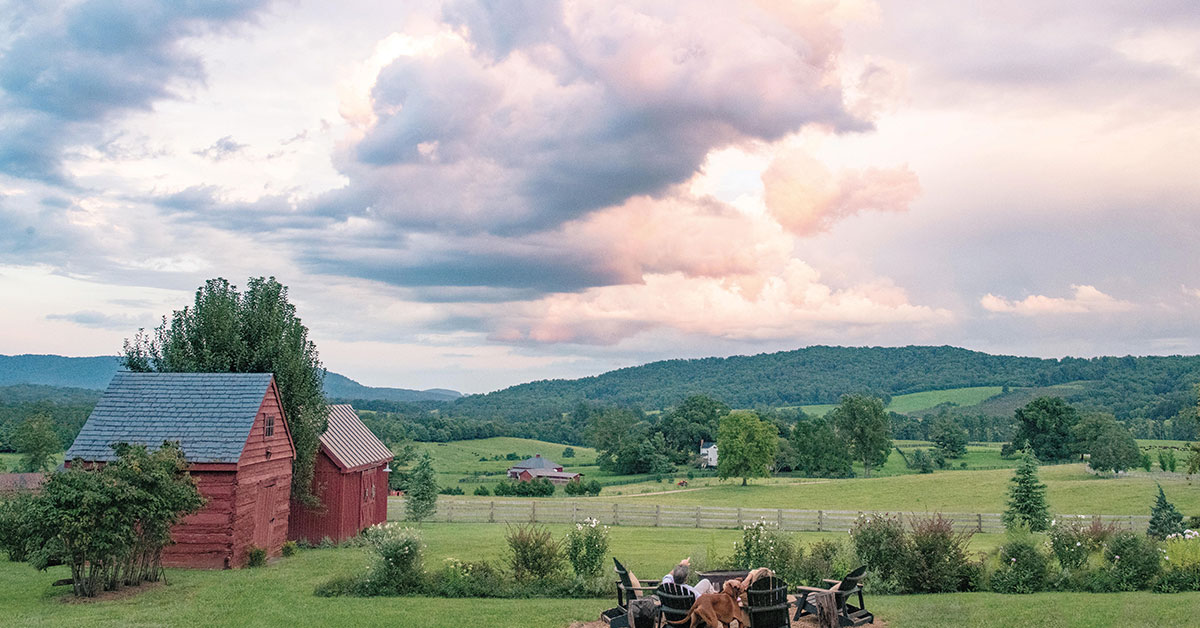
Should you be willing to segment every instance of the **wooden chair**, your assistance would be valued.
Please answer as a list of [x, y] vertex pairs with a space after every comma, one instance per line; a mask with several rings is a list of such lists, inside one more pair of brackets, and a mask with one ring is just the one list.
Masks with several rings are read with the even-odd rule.
[[680, 621], [688, 614], [696, 598], [693, 592], [676, 583], [668, 582], [660, 584], [655, 591], [660, 603], [660, 626], [665, 626], [667, 621]]
[[789, 614], [788, 585], [785, 581], [774, 576], [768, 576], [756, 579], [745, 592], [745, 608], [751, 628], [790, 628]]
[[[809, 615], [818, 615], [819, 611], [810, 599], [814, 593], [833, 593], [839, 627], [860, 626], [874, 621], [873, 614], [865, 610], [861, 581], [867, 569], [865, 565], [853, 570], [840, 581], [824, 579], [831, 586], [828, 588], [797, 586], [797, 608], [796, 619]], [[857, 594], [858, 606], [851, 604], [849, 599]]]
[[616, 585], [618, 606], [625, 608], [629, 600], [637, 599], [645, 595], [645, 592], [654, 592], [658, 584], [659, 580], [639, 581], [633, 573], [626, 568], [614, 556], [613, 560], [618, 578]]

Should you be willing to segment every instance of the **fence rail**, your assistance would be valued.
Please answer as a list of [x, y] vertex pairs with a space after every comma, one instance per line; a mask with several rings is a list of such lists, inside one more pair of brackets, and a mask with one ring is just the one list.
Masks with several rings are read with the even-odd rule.
[[[605, 525], [683, 528], [738, 528], [762, 519], [787, 531], [843, 532], [849, 530], [860, 516], [927, 516], [932, 513], [884, 511], [771, 509], [763, 508], [704, 506], [576, 500], [469, 500], [439, 498], [433, 521], [463, 523], [536, 523], [569, 524], [592, 518]], [[1005, 529], [1000, 513], [940, 513], [947, 519], [952, 520], [957, 529], [988, 533], [1003, 533]], [[1148, 527], [1149, 516], [1139, 515], [1055, 515], [1059, 519], [1080, 519], [1089, 523], [1094, 521], [1124, 529], [1143, 531]], [[403, 498], [390, 498], [388, 510], [388, 520], [402, 520], [404, 516]]]

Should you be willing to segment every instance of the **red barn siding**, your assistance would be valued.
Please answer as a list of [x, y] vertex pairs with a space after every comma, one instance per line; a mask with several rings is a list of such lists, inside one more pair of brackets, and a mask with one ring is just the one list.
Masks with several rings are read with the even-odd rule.
[[319, 454], [314, 477], [314, 491], [321, 502], [322, 508], [314, 511], [293, 500], [289, 531], [289, 538], [306, 540], [315, 544], [327, 537], [336, 542], [355, 536], [365, 528], [386, 521], [387, 511], [387, 472], [383, 471], [387, 463], [380, 463], [371, 467], [342, 472], [323, 449]]
[[[294, 451], [285, 423], [273, 380], [250, 431], [238, 465], [232, 524], [232, 566], [245, 565], [251, 545], [266, 548], [268, 556], [279, 556], [287, 537], [289, 510], [289, 499]], [[274, 431], [269, 437], [265, 433], [265, 425], [268, 417], [273, 417]]]

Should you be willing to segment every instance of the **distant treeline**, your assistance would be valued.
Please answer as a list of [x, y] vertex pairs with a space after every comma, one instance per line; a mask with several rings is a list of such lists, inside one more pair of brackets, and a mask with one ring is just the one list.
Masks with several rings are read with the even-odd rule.
[[22, 384], [9, 386], [0, 386], [0, 451], [12, 451], [11, 434], [16, 425], [34, 415], [42, 414], [51, 417], [57, 436], [65, 449], [75, 438], [102, 393], [98, 391], [84, 389]]

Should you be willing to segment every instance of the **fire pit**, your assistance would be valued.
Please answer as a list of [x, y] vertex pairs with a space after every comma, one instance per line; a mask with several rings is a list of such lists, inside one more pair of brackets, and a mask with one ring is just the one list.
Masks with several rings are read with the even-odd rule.
[[698, 572], [697, 576], [702, 579], [708, 579], [715, 589], [719, 591], [722, 587], [725, 581], [733, 579], [743, 579], [749, 574], [749, 570], [729, 570], [723, 571]]

